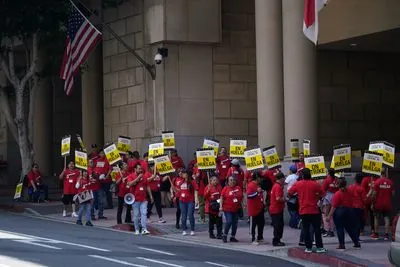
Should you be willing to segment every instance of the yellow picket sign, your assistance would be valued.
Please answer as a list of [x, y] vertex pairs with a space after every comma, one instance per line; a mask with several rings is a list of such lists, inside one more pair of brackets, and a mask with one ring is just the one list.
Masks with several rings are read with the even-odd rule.
[[118, 137], [117, 148], [120, 154], [126, 154], [130, 151], [131, 147], [131, 139], [130, 137], [120, 136]]
[[14, 199], [19, 199], [21, 196], [23, 185], [23, 183], [18, 183], [20, 184], [17, 184], [15, 192]]
[[378, 176], [380, 176], [382, 171], [383, 159], [382, 155], [376, 152], [370, 151], [366, 151], [364, 154], [362, 166], [362, 172]]
[[304, 139], [303, 142], [303, 152], [304, 156], [309, 156], [311, 154], [310, 141], [311, 140], [308, 140]]
[[171, 162], [169, 157], [166, 155], [161, 155], [163, 156], [158, 156], [154, 157], [154, 160], [157, 172], [161, 175], [163, 175], [176, 172]]
[[205, 138], [203, 142], [203, 148], [212, 148], [214, 151], [214, 156], [217, 157], [219, 148], [219, 141], [217, 140], [206, 138]]
[[174, 132], [172, 131], [163, 131], [162, 134], [162, 140], [164, 144], [164, 149], [171, 149], [175, 148], [175, 141]]
[[268, 169], [272, 169], [278, 167], [282, 166], [281, 165], [279, 156], [275, 146], [271, 146], [263, 149], [263, 154], [265, 162], [268, 168]]
[[262, 153], [260, 148], [254, 148], [256, 149], [246, 150], [244, 154], [245, 158], [246, 169], [249, 171], [253, 170], [260, 169], [264, 168], [264, 165]]
[[82, 151], [87, 152], [87, 150], [80, 135], [77, 134], [76, 136], [82, 150]]
[[294, 160], [299, 160], [299, 140], [297, 139], [291, 139], [290, 141], [290, 145], [291, 159]]
[[351, 168], [351, 146], [349, 145], [340, 145], [334, 147], [334, 167], [335, 171], [337, 171]]
[[196, 151], [197, 165], [200, 171], [201, 170], [207, 170], [216, 169], [216, 163], [214, 151], [213, 149], [202, 149]]
[[311, 157], [306, 157], [304, 158], [305, 166], [306, 168], [310, 169], [311, 175], [311, 176], [313, 179], [324, 178], [326, 177], [326, 170], [324, 158], [323, 156], [315, 156]]
[[75, 151], [75, 166], [80, 169], [87, 170], [88, 168], [88, 160], [87, 153], [85, 152], [79, 151]]
[[122, 160], [119, 152], [115, 144], [111, 144], [104, 148], [104, 152], [108, 161], [110, 165], [112, 165]]
[[149, 161], [153, 161], [156, 156], [164, 155], [164, 144], [163, 142], [161, 143], [157, 143], [149, 144], [149, 152], [148, 159]]
[[247, 146], [247, 140], [241, 140], [231, 139], [230, 142], [230, 157], [235, 158], [243, 158], [244, 156], [244, 152]]
[[113, 182], [115, 182], [118, 174], [120, 172], [120, 168], [118, 166], [114, 166], [110, 175], [111, 177]]
[[62, 139], [61, 144], [61, 155], [62, 157], [66, 157], [66, 156], [70, 155], [71, 141], [71, 136], [66, 136]]
[[375, 142], [370, 142], [369, 149], [369, 151], [373, 151], [382, 154], [383, 158], [383, 164], [388, 165], [386, 166], [394, 167], [395, 151], [395, 147], [394, 145], [387, 142], [381, 141], [373, 141]]

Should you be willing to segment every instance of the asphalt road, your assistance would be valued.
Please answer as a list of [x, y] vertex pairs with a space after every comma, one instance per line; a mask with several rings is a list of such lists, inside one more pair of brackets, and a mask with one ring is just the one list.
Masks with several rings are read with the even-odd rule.
[[276, 258], [198, 245], [170, 241], [148, 236], [135, 236], [131, 233], [124, 233], [89, 227], [68, 224], [11, 214], [6, 212], [0, 212], [0, 267], [21, 267], [28, 266], [32, 267], [43, 266], [64, 266], [73, 267], [84, 266], [109, 267], [134, 266], [161, 267], [165, 266], [178, 267], [207, 267], [218, 266], [222, 267], [267, 266], [275, 266], [286, 267], [299, 265]]

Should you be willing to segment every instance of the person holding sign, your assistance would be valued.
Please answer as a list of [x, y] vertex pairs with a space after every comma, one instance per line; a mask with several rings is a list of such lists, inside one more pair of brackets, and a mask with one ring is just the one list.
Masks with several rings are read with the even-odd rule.
[[321, 214], [318, 205], [318, 201], [323, 198], [325, 194], [320, 184], [315, 181], [311, 179], [311, 172], [309, 168], [305, 168], [301, 170], [303, 180], [296, 182], [288, 191], [288, 196], [291, 197], [297, 193], [299, 200], [299, 213], [301, 217], [303, 224], [304, 237], [306, 246], [305, 253], [312, 253], [312, 241], [310, 233], [310, 226], [312, 226], [314, 230], [316, 245], [317, 249], [316, 252], [321, 253], [328, 252], [323, 246], [321, 231]]
[[39, 166], [37, 163], [33, 163], [31, 171], [30, 171], [27, 176], [28, 182], [28, 190], [31, 191], [35, 202], [40, 197], [40, 193], [43, 192], [44, 194], [44, 200], [48, 201], [48, 186], [43, 183], [43, 179], [41, 178], [41, 174], [39, 170]]
[[206, 205], [204, 196], [205, 188], [208, 184], [208, 180], [207, 173], [203, 171], [199, 170], [198, 166], [195, 166], [193, 170], [193, 178], [197, 184], [198, 188], [198, 192], [199, 208], [200, 215], [199, 222], [205, 223], [206, 219], [205, 218], [205, 205]]
[[94, 161], [95, 160], [89, 159], [88, 164], [88, 172], [90, 183], [90, 188], [92, 191], [94, 198], [94, 200], [91, 206], [91, 218], [93, 222], [96, 218], [95, 217], [95, 209], [98, 210], [99, 217], [103, 212], [104, 211], [103, 204], [103, 198], [98, 197], [102, 194], [99, 192], [101, 191], [101, 187], [98, 174], [96, 174], [95, 169]]
[[296, 164], [296, 168], [298, 173], [297, 173], [299, 176], [299, 172], [304, 168], [305, 168], [304, 155], [304, 154], [305, 153], [301, 152], [299, 154], [299, 160], [294, 164]]
[[[99, 175], [99, 178], [101, 186], [100, 194], [99, 198], [103, 198], [105, 194], [107, 200], [108, 208], [111, 209], [113, 208], [112, 195], [110, 190], [112, 182], [111, 173], [112, 169], [106, 157], [105, 158], [105, 153], [103, 149], [99, 154], [98, 157], [95, 162], [95, 170], [94, 168], [95, 173]], [[103, 215], [99, 210], [99, 219], [106, 219]]]
[[171, 149], [171, 162], [175, 170], [182, 169], [180, 168], [185, 168], [185, 167], [184, 163], [182, 159], [178, 154], [176, 149]]
[[166, 222], [163, 218], [162, 208], [161, 201], [161, 193], [160, 189], [161, 187], [161, 183], [168, 180], [168, 176], [161, 177], [155, 170], [155, 166], [154, 162], [150, 162], [148, 171], [144, 174], [144, 178], [147, 179], [148, 184], [150, 188], [152, 197], [155, 201], [148, 204], [147, 214], [147, 218], [150, 219], [150, 215], [154, 204], [156, 206], [156, 210], [159, 218], [158, 223], [166, 223]]
[[363, 235], [367, 218], [369, 217], [370, 221], [371, 231], [371, 235], [373, 235], [375, 230], [373, 204], [375, 196], [374, 189], [374, 183], [377, 179], [378, 178], [370, 175], [369, 176], [365, 176], [362, 180], [361, 185], [364, 189], [365, 193], [367, 194], [365, 202], [364, 218], [361, 226], [361, 230], [360, 235]]
[[74, 167], [76, 166], [72, 160], [68, 165], [68, 169], [64, 169], [59, 176], [59, 179], [63, 181], [63, 192], [62, 201], [64, 205], [63, 216], [64, 217], [68, 216], [67, 215], [67, 209], [70, 204], [72, 207], [72, 217], [78, 217], [77, 213], [76, 212], [76, 207], [73, 198], [77, 191], [75, 187], [77, 181], [80, 176], [80, 171]]
[[[82, 219], [84, 212], [86, 216], [86, 221], [85, 225], [88, 226], [94, 226], [91, 222], [91, 205], [93, 200], [91, 199], [80, 204], [80, 207], [78, 213], [78, 218], [76, 224], [81, 225], [82, 225]], [[82, 173], [77, 180], [75, 186], [79, 194], [85, 191], [90, 190], [90, 179], [87, 170], [83, 170]]]
[[[221, 195], [222, 188], [217, 177], [215, 176], [211, 176], [210, 183], [206, 186], [204, 195], [206, 202], [205, 211], [209, 216], [209, 235], [210, 239], [222, 239], [222, 229], [223, 223], [222, 218], [219, 214], [220, 202], [219, 200]], [[216, 225], [217, 231], [217, 236], [214, 235], [214, 225]]]
[[217, 166], [217, 171], [220, 183], [221, 186], [224, 187], [226, 183], [226, 181], [228, 174], [229, 167], [231, 166], [231, 161], [227, 154], [227, 151], [225, 147], [221, 147], [220, 152], [216, 160]]
[[147, 229], [147, 205], [148, 207], [147, 194], [148, 194], [151, 202], [154, 202], [149, 185], [147, 180], [144, 176], [142, 166], [138, 163], [135, 168], [135, 172], [129, 175], [127, 179], [127, 185], [130, 189], [130, 191], [135, 197], [135, 201], [133, 204], [134, 215], [134, 219], [135, 235], [140, 235], [139, 224], [139, 217], [140, 219], [140, 224], [142, 228], [141, 234], [146, 235], [150, 233]]
[[[250, 226], [252, 238], [252, 244], [257, 245], [261, 242], [263, 242], [263, 232], [265, 224], [264, 209], [263, 189], [260, 187], [261, 181], [261, 176], [257, 173], [253, 173], [251, 176], [251, 181], [249, 181], [246, 192], [247, 198], [248, 215], [250, 218]], [[257, 229], [257, 240], [256, 237], [256, 227]]]
[[284, 219], [283, 214], [285, 205], [284, 188], [284, 181], [285, 175], [280, 171], [276, 176], [276, 182], [273, 186], [271, 191], [270, 202], [269, 212], [271, 216], [272, 223], [274, 230], [273, 234], [274, 236], [272, 242], [273, 246], [285, 246], [285, 243], [281, 242], [283, 236], [284, 224]]
[[[129, 174], [128, 171], [128, 164], [124, 162], [124, 163], [120, 164], [119, 168], [120, 166], [121, 171], [117, 173], [116, 178], [116, 184], [118, 187], [118, 199], [117, 220], [117, 224], [122, 224], [122, 216], [123, 208], [125, 203], [124, 198], [127, 193], [129, 193], [129, 191], [127, 187], [127, 179]], [[125, 223], [132, 223], [131, 213], [132, 207], [132, 205], [126, 205], [126, 208]]]
[[356, 233], [356, 237], [358, 241], [359, 239], [361, 230], [363, 222], [364, 216], [365, 203], [366, 197], [366, 193], [364, 189], [361, 185], [362, 179], [363, 179], [363, 175], [361, 173], [357, 173], [355, 179], [355, 183], [351, 185], [348, 187], [348, 191], [352, 193], [353, 197], [353, 210], [355, 217]]
[[236, 236], [239, 215], [239, 211], [241, 207], [241, 203], [243, 198], [243, 194], [242, 187], [237, 186], [236, 179], [231, 176], [228, 178], [228, 182], [227, 186], [222, 189], [220, 201], [220, 216], [224, 215], [226, 221], [224, 231], [223, 239], [222, 239], [224, 243], [227, 243], [227, 238], [230, 228], [231, 230], [231, 235], [230, 242], [238, 242], [235, 236]]
[[334, 237], [334, 233], [333, 231], [335, 226], [334, 223], [332, 216], [328, 219], [328, 215], [330, 212], [332, 199], [334, 194], [338, 191], [338, 181], [336, 177], [335, 176], [335, 170], [331, 168], [328, 170], [328, 174], [327, 177], [323, 180], [322, 187], [322, 188], [326, 194], [322, 202], [322, 214], [324, 225], [324, 229], [325, 233], [322, 235], [325, 237]]

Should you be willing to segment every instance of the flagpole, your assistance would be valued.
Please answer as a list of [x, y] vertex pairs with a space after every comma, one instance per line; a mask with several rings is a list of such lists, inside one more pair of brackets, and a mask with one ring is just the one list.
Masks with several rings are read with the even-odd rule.
[[[119, 42], [131, 53], [132, 53], [139, 62], [149, 73], [153, 81], [155, 81], [156, 77], [156, 69], [154, 64], [150, 64], [148, 63], [133, 49], [117, 34], [115, 32], [109, 25], [100, 20], [101, 21], [100, 23], [104, 30], [105, 29]], [[92, 15], [99, 16], [93, 12], [87, 7], [79, 0], [75, 1], [80, 4], [86, 11]], [[71, 3], [83, 16], [85, 18], [90, 22], [81, 12], [77, 6], [75, 4], [73, 0], [69, 0]]]

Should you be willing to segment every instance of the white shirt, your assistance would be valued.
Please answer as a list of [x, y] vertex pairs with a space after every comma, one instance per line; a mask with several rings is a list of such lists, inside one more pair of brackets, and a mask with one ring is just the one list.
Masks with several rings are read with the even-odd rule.
[[295, 182], [297, 182], [298, 176], [297, 174], [291, 174], [287, 176], [285, 180], [285, 183], [288, 185], [287, 190], [288, 190], [292, 187]]

